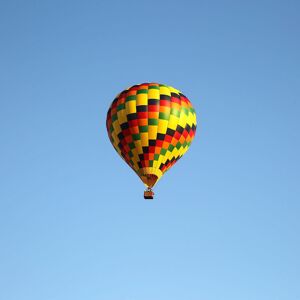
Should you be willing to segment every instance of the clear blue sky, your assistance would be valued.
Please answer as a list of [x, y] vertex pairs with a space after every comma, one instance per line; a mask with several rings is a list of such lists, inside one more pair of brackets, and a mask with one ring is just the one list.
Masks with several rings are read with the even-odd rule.
[[[300, 46], [299, 1], [42, 1], [2, 1], [0, 8], [0, 299], [7, 300], [250, 300], [300, 300], [300, 186], [299, 182]], [[143, 184], [114, 151], [107, 137], [105, 126], [106, 110], [117, 93], [131, 84], [154, 81], [171, 85], [181, 90], [190, 98], [198, 114], [198, 129], [195, 141], [187, 154], [157, 185], [155, 202], [143, 201]]]

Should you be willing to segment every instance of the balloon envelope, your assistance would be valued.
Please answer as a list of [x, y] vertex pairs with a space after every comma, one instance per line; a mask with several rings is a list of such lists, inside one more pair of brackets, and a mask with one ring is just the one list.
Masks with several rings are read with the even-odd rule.
[[196, 113], [189, 99], [178, 90], [170, 86], [156, 83], [142, 83], [144, 84], [135, 85], [121, 92], [113, 101], [108, 111], [106, 123], [108, 135], [114, 148], [125, 161], [136, 173], [147, 187], [152, 188], [166, 171], [170, 169], [185, 153], [188, 149], [195, 135], [196, 129]]

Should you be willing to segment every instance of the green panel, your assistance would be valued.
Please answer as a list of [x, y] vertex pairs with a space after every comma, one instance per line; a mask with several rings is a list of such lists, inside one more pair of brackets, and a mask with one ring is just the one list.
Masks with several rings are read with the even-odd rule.
[[187, 116], [189, 113], [189, 109], [188, 109], [184, 107], [182, 107], [182, 109]]
[[142, 133], [148, 132], [148, 126], [139, 126], [139, 129], [140, 133], [144, 132]]
[[169, 120], [169, 114], [161, 112], [159, 114], [159, 119], [168, 120]]
[[158, 119], [153, 119], [152, 118], [148, 119], [149, 126], [150, 125], [158, 125]]
[[140, 134], [134, 134], [132, 135], [133, 139], [134, 140], [140, 140], [141, 139]]
[[118, 116], [116, 115], [118, 114], [114, 114], [113, 116], [112, 114], [112, 122], [116, 121]]
[[167, 151], [167, 149], [162, 148], [160, 154], [165, 155]]
[[168, 149], [171, 153], [172, 151], [174, 148], [174, 147], [171, 143], [168, 148]]
[[136, 95], [131, 95], [126, 98], [126, 102], [136, 100]]
[[117, 106], [117, 111], [119, 111], [125, 109], [125, 103], [123, 103]]
[[137, 91], [137, 94], [148, 94], [148, 90], [146, 89], [141, 89]]
[[171, 109], [171, 114], [176, 116], [177, 117], [181, 116], [180, 115], [180, 111], [178, 109], [174, 108]]
[[159, 90], [160, 89], [159, 86], [149, 86], [148, 89], [155, 89]]

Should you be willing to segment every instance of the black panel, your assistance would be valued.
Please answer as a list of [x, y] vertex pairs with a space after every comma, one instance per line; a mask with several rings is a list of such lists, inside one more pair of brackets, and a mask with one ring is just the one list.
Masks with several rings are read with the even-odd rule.
[[189, 131], [190, 133], [191, 128], [188, 123], [185, 128], [189, 134]]
[[156, 105], [160, 102], [159, 101], [158, 99], [148, 99], [148, 105]]
[[122, 130], [125, 130], [129, 128], [129, 126], [128, 122], [126, 122], [120, 125], [120, 126]]
[[180, 99], [180, 96], [176, 93], [171, 93], [172, 98], [173, 97], [177, 97], [176, 98]]
[[183, 133], [184, 129], [184, 128], [179, 125], [177, 125], [176, 130], [178, 132], [181, 134]]
[[157, 139], [160, 140], [164, 140], [165, 136], [165, 134], [158, 133], [157, 135]]
[[137, 114], [136, 113], [132, 113], [127, 115], [127, 119], [130, 121], [138, 119], [137, 118]]
[[170, 100], [170, 96], [162, 94], [160, 96], [160, 100]]
[[174, 135], [175, 131], [169, 128], [168, 127], [166, 134], [172, 136]]
[[120, 140], [124, 139], [124, 136], [122, 132], [121, 131], [118, 135], [119, 140], [122, 141]]
[[148, 110], [148, 106], [146, 105], [138, 105], [140, 106], [136, 106], [137, 112], [147, 112]]
[[144, 146], [143, 148], [142, 146], [143, 152], [144, 153], [149, 153], [149, 147], [148, 146]]
[[149, 140], [149, 146], [155, 146], [156, 144], [156, 140]]

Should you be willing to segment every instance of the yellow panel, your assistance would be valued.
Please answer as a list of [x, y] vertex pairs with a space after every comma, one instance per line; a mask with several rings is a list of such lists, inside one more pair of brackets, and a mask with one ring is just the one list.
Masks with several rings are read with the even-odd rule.
[[136, 106], [137, 105], [147, 105], [148, 103], [148, 95], [143, 93], [139, 94], [137, 94]]
[[138, 161], [139, 163], [139, 158], [137, 154], [137, 151], [133, 152], [134, 156], [130, 159], [133, 161], [134, 165], [134, 169], [137, 171], [139, 170]]
[[160, 86], [160, 94], [167, 95], [171, 96], [169, 95], [171, 95], [170, 92], [169, 88], [165, 86]]
[[171, 160], [173, 158], [177, 158], [179, 156], [179, 152], [177, 148], [175, 148], [170, 152], [171, 151], [167, 151], [164, 159], [163, 162], [164, 164], [168, 159]]
[[176, 130], [177, 125], [179, 120], [180, 119], [173, 115], [170, 115], [169, 123], [168, 124], [168, 128], [173, 129], [171, 130]]
[[136, 147], [137, 154], [143, 154], [143, 152], [142, 145], [140, 140], [134, 142]]
[[157, 135], [157, 126], [155, 125], [149, 125], [148, 128], [148, 135], [149, 139], [154, 140], [152, 139], [156, 139]]
[[163, 161], [162, 159], [163, 164], [165, 164], [166, 160], [170, 157], [171, 153], [168, 149], [165, 155]]
[[185, 128], [186, 124], [187, 115], [186, 117], [186, 115], [182, 110], [180, 116], [178, 123], [181, 127]]
[[195, 120], [193, 112], [190, 112], [189, 115], [190, 122], [192, 125], [196, 122], [194, 122]]
[[129, 101], [125, 103], [126, 107], [126, 110], [127, 114], [134, 113], [136, 112], [136, 101]]
[[167, 120], [159, 119], [158, 126], [158, 133], [162, 133], [162, 134], [166, 133], [168, 124], [168, 121]]
[[148, 143], [148, 133], [140, 133], [141, 139], [141, 143], [143, 147], [146, 146], [150, 145]]
[[127, 120], [126, 114], [125, 113], [125, 109], [124, 109], [120, 111], [119, 110], [117, 114], [118, 116], [118, 120], [120, 124], [122, 124], [126, 122]]
[[169, 159], [172, 159], [173, 157], [176, 158], [179, 156], [179, 150], [175, 147], [173, 150]]
[[183, 147], [182, 155], [184, 155], [187, 151], [189, 148], [187, 145], [184, 149]]
[[114, 123], [113, 121], [113, 125], [114, 131], [117, 135], [118, 134], [121, 132], [121, 128], [119, 123], [117, 119]]
[[151, 99], [160, 99], [160, 97], [159, 90], [157, 89], [149, 89], [148, 92], [148, 98]]
[[118, 146], [117, 146], [119, 143], [120, 142], [118, 137], [116, 133], [114, 132], [112, 132], [111, 136], [112, 136], [114, 140], [114, 144], [118, 149]]
[[179, 94], [180, 92], [180, 91], [174, 88], [169, 86], [169, 88], [170, 92]]
[[162, 163], [164, 159], [164, 155], [160, 154], [158, 159], [156, 163], [155, 162], [155, 167], [158, 168], [159, 168], [161, 163]]
[[197, 125], [197, 120], [196, 115], [197, 114], [193, 113], [193, 124], [196, 125]]
[[192, 127], [193, 121], [193, 116], [191, 112], [189, 112], [189, 114], [187, 118], [187, 124]]

